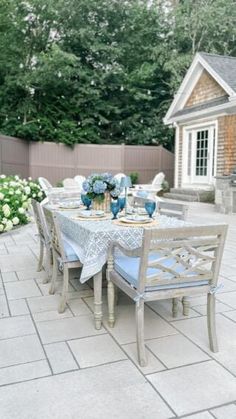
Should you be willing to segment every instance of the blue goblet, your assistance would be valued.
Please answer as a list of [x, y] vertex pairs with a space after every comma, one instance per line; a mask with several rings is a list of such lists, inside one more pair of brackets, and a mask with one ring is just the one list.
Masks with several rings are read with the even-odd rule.
[[147, 212], [150, 218], [152, 218], [152, 216], [156, 208], [156, 202], [152, 201], [148, 201], [150, 202], [146, 202], [145, 205], [145, 209]]
[[125, 208], [126, 201], [126, 198], [124, 197], [119, 197], [118, 200], [120, 208], [120, 212], [121, 211]]
[[113, 215], [113, 218], [111, 219], [117, 219], [117, 215], [120, 209], [120, 207], [119, 200], [116, 200], [112, 201], [110, 205], [111, 211]]
[[82, 202], [86, 207], [86, 210], [89, 210], [92, 202], [90, 198], [85, 194], [81, 194], [81, 198]]

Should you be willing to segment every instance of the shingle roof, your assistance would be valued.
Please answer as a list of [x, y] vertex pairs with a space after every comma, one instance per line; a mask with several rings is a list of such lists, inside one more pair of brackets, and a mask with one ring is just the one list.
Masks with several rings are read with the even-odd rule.
[[228, 85], [228, 86], [236, 92], [236, 57], [225, 56], [221, 55], [211, 54], [203, 52], [198, 53], [202, 56], [202, 57], [212, 68]]

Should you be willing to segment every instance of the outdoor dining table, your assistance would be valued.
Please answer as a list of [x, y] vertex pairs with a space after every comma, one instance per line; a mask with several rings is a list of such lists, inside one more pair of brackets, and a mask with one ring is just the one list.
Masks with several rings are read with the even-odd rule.
[[[82, 263], [82, 268], [79, 282], [84, 283], [92, 277], [94, 277], [94, 286], [101, 291], [95, 293], [96, 297], [94, 303], [94, 308], [95, 326], [97, 329], [101, 328], [102, 320], [102, 269], [108, 259], [108, 253], [110, 245], [114, 241], [131, 250], [141, 247], [143, 235], [143, 227], [117, 224], [113, 219], [102, 219], [96, 220], [88, 219], [82, 220], [77, 218], [78, 211], [73, 210], [63, 211], [58, 210], [57, 214], [60, 227], [63, 236], [71, 246]], [[190, 224], [186, 222], [173, 217], [169, 217], [162, 215], [157, 215], [157, 222], [153, 228], [172, 228], [185, 226]]]

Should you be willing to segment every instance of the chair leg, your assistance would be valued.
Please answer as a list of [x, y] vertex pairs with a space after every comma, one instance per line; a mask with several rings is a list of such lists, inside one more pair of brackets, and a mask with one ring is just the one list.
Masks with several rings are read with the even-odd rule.
[[49, 250], [47, 248], [46, 250], [46, 264], [45, 269], [46, 267], [46, 272], [47, 276], [46, 277], [43, 281], [44, 284], [49, 282], [51, 277], [51, 255]]
[[188, 316], [189, 315], [190, 303], [189, 298], [185, 296], [182, 299], [183, 310], [183, 314], [184, 316]]
[[102, 271], [101, 271], [95, 275], [94, 276], [93, 280], [94, 286], [94, 315], [95, 327], [97, 330], [101, 329], [102, 323]]
[[69, 280], [69, 271], [68, 267], [64, 264], [63, 277], [63, 285], [61, 301], [59, 305], [58, 311], [59, 313], [63, 313], [65, 310], [67, 299], [68, 290]]
[[215, 295], [209, 293], [207, 297], [207, 318], [208, 334], [209, 338], [210, 348], [212, 352], [218, 352], [218, 346], [216, 333], [215, 314]]
[[138, 357], [139, 365], [143, 367], [147, 365], [147, 361], [146, 356], [144, 338], [144, 302], [145, 301], [141, 300], [137, 302], [136, 303], [136, 331], [137, 347]]
[[40, 249], [39, 258], [37, 270], [38, 272], [42, 271], [43, 267], [43, 263], [44, 249], [44, 245], [42, 241], [40, 239]]
[[108, 323], [110, 328], [114, 327], [115, 319], [114, 309], [115, 303], [115, 287], [112, 281], [110, 279], [108, 282], [108, 288], [107, 292], [108, 300]]
[[172, 301], [172, 314], [173, 318], [176, 318], [178, 313], [178, 298], [173, 298]]
[[51, 285], [49, 290], [49, 294], [54, 294], [55, 292], [55, 284], [57, 277], [58, 270], [57, 265], [57, 258], [54, 252], [53, 253], [53, 263], [52, 276]]

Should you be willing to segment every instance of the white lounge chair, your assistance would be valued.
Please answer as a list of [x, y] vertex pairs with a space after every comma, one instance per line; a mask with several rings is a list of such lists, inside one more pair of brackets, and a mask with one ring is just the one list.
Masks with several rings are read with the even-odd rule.
[[162, 184], [165, 178], [165, 174], [163, 172], [159, 172], [154, 178], [153, 181], [149, 184], [139, 184], [135, 185], [135, 192], [136, 194], [137, 190], [142, 190], [147, 191], [151, 193], [155, 193], [155, 194], [162, 190]]

